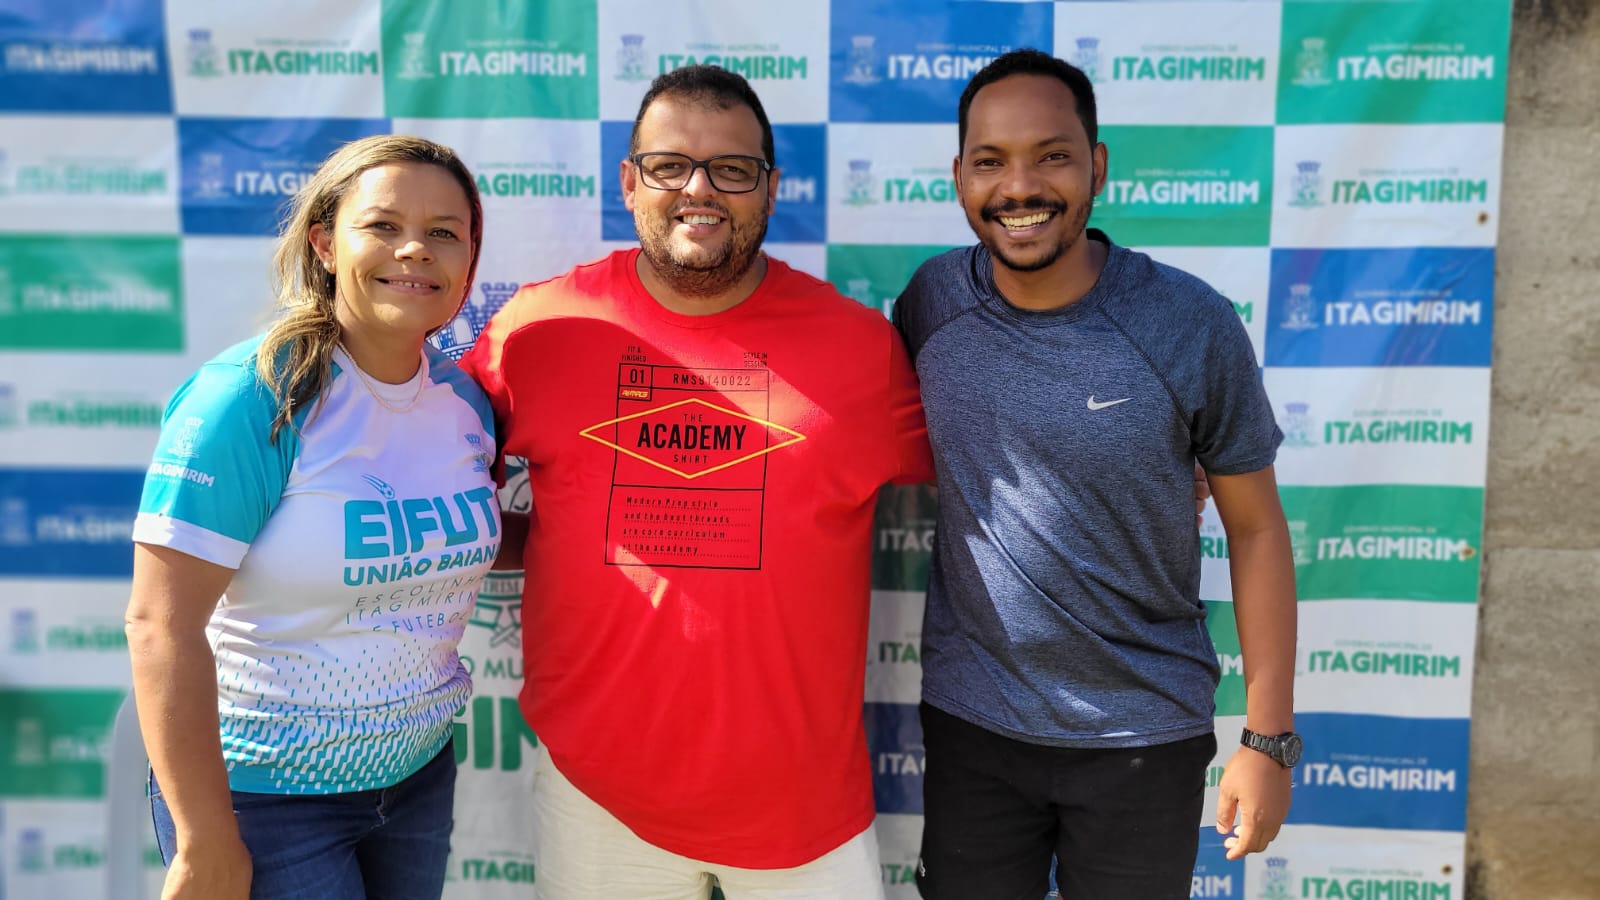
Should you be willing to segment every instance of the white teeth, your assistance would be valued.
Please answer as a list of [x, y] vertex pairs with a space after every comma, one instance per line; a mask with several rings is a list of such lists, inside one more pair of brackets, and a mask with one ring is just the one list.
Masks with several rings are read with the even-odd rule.
[[719, 217], [708, 215], [685, 215], [682, 218], [685, 223], [693, 225], [714, 225], [721, 221]]
[[421, 283], [394, 279], [388, 279], [391, 285], [416, 288], [422, 288], [428, 286]]
[[1043, 223], [1049, 219], [1050, 213], [1037, 213], [1028, 216], [1020, 217], [1009, 217], [1001, 216], [997, 217], [1003, 226], [1009, 229], [1017, 229]]

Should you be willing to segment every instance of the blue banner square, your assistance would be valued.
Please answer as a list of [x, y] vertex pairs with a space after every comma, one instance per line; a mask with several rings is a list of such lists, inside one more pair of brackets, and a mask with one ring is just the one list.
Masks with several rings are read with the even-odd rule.
[[181, 118], [178, 123], [182, 228], [186, 234], [276, 236], [288, 201], [307, 177], [340, 145], [359, 138], [391, 132], [391, 124], [385, 119], [268, 119]]
[[0, 469], [0, 577], [129, 578], [132, 573], [132, 532], [145, 472], [135, 470]]
[[1296, 715], [1296, 725], [1305, 742], [1305, 755], [1295, 771], [1295, 788], [1287, 823], [1367, 828], [1389, 828], [1463, 832], [1468, 771], [1469, 721], [1465, 719], [1422, 719], [1326, 713]]
[[22, 0], [0, 15], [0, 110], [10, 111], [170, 113], [173, 109], [170, 63], [160, 3], [128, 0]]
[[1486, 366], [1490, 364], [1494, 251], [1489, 248], [1407, 248], [1403, 249], [1277, 249], [1272, 254], [1265, 355], [1266, 366]]
[[830, 122], [919, 122], [942, 123], [956, 121], [959, 98], [970, 78], [1000, 54], [1027, 46], [1050, 51], [1054, 42], [1054, 6], [1049, 3], [960, 3], [932, 4], [911, 0], [832, 0], [830, 34]]
[[918, 707], [911, 704], [869, 703], [864, 708], [865, 726], [873, 773], [875, 807], [880, 814], [923, 814], [923, 802], [923, 775], [926, 763]]

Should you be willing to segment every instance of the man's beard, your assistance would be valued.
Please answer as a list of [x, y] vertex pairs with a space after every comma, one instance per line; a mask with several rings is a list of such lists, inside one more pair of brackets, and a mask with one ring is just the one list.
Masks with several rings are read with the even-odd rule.
[[1062, 240], [1045, 250], [1043, 254], [1031, 260], [1020, 260], [1010, 256], [1004, 248], [989, 240], [987, 229], [973, 228], [975, 233], [996, 261], [1013, 271], [1025, 273], [1040, 271], [1056, 263], [1084, 232], [1089, 218], [1090, 205], [1071, 207], [1059, 202], [1047, 202], [1037, 197], [1020, 203], [994, 203], [980, 210], [979, 217], [983, 222], [998, 224], [998, 216], [1016, 217], [1041, 212], [1072, 216], [1073, 220], [1069, 225]]
[[758, 257], [768, 226], [768, 214], [763, 210], [748, 221], [736, 221], [727, 210], [716, 205], [700, 203], [695, 208], [716, 210], [730, 226], [730, 237], [707, 258], [696, 249], [694, 258], [673, 252], [671, 232], [675, 225], [676, 211], [662, 218], [636, 213], [635, 222], [640, 238], [641, 249], [659, 277], [678, 293], [685, 296], [717, 296], [728, 291], [745, 276]]

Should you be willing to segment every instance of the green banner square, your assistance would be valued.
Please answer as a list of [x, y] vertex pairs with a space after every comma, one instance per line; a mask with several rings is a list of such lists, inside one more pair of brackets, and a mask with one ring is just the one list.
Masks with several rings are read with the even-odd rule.
[[1267, 246], [1270, 238], [1273, 174], [1273, 128], [1265, 127], [1108, 126], [1100, 128], [1100, 138], [1108, 147], [1108, 173], [1106, 186], [1095, 202], [1091, 223], [1107, 232], [1114, 241], [1123, 246]]
[[1221, 675], [1215, 695], [1216, 716], [1242, 716], [1246, 714], [1246, 695], [1242, 664], [1242, 653], [1238, 636], [1233, 603], [1225, 601], [1205, 601], [1207, 612], [1206, 624], [1218, 659]]
[[1403, 599], [1465, 603], [1476, 603], [1481, 559], [1483, 488], [1470, 487], [1404, 485], [1357, 485], [1338, 487], [1279, 487], [1293, 545], [1298, 597], [1303, 600], [1338, 599]]
[[881, 490], [875, 513], [871, 584], [874, 589], [919, 592], [927, 590], [937, 518], [937, 494], [933, 485], [887, 485]]
[[1284, 2], [1276, 121], [1280, 124], [1348, 123], [1385, 123], [1406, 124], [1504, 121], [1511, 4], [1502, 0], [1462, 0], [1450, 3], [1347, 2]]
[[597, 9], [595, 0], [532, 4], [508, 0], [445, 4], [416, 0], [385, 0], [382, 9], [382, 35], [385, 112], [388, 117], [447, 118], [531, 118], [594, 119], [598, 117]]
[[0, 798], [55, 799], [101, 799], [104, 793], [106, 755], [112, 724], [125, 693], [118, 691], [90, 690], [28, 690], [0, 690], [0, 773]]
[[840, 292], [870, 307], [881, 310], [886, 316], [892, 313], [893, 302], [903, 290], [918, 267], [929, 258], [953, 248], [940, 245], [828, 245], [826, 253], [827, 278]]
[[184, 348], [183, 296], [180, 272], [179, 238], [167, 236], [6, 235], [0, 238], [0, 349], [27, 350], [181, 352]]

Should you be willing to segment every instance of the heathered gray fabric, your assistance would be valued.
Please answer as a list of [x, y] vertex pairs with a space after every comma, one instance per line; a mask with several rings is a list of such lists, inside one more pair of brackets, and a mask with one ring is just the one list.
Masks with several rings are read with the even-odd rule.
[[895, 305], [894, 318], [914, 356], [938, 470], [939, 522], [923, 635], [923, 699], [981, 727], [1021, 740], [1055, 746], [1120, 747], [1165, 743], [1210, 732], [1219, 670], [1198, 596], [1200, 565], [1193, 501], [1193, 461], [1220, 475], [1257, 471], [1273, 463], [1280, 437], [1245, 330], [1227, 300], [1189, 274], [1113, 244], [1097, 285], [1077, 303], [1043, 314], [1014, 308], [995, 290], [990, 254], [980, 245], [943, 254], [923, 263]]

